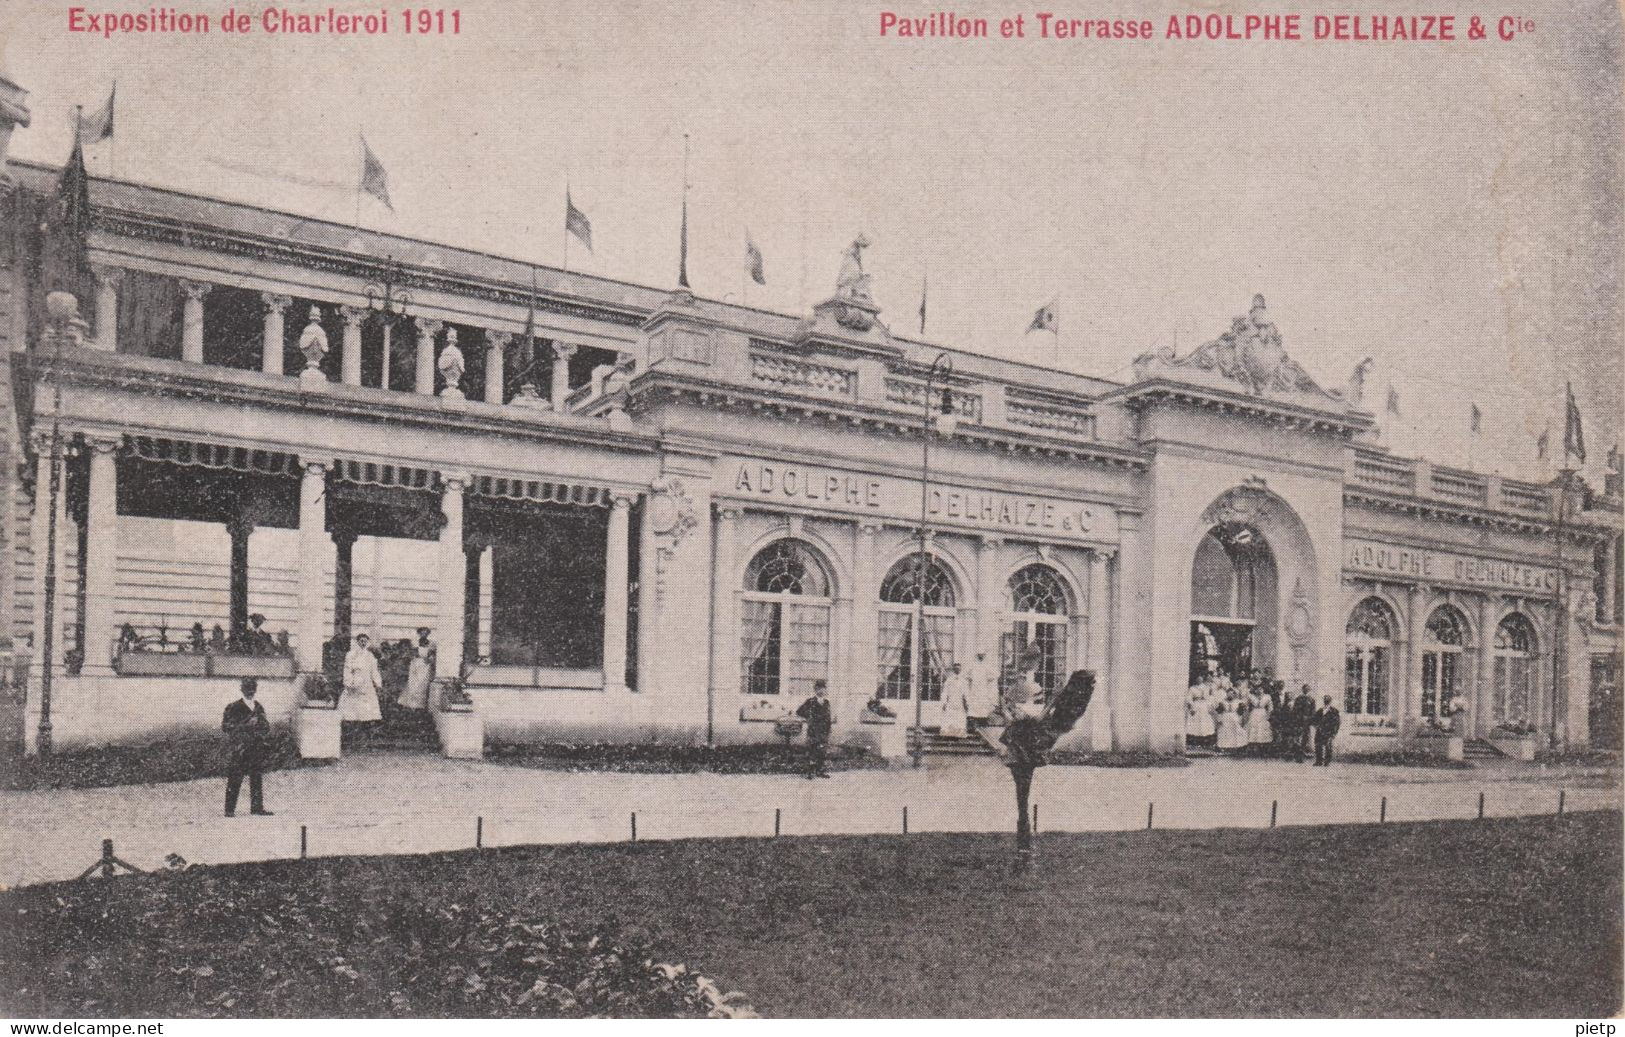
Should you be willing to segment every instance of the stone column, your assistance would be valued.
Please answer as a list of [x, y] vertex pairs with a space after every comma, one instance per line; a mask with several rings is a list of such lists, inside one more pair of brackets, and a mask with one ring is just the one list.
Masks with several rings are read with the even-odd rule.
[[467, 572], [464, 539], [464, 493], [471, 480], [467, 473], [442, 472], [442, 512], [444, 520], [439, 543], [438, 648], [441, 664], [437, 677], [453, 677], [458, 675], [464, 652], [465, 601]]
[[353, 629], [354, 577], [353, 556], [357, 535], [352, 529], [338, 529], [332, 534], [335, 545], [334, 617], [334, 638], [342, 641], [351, 637]]
[[[33, 669], [36, 680], [47, 663], [43, 656], [45, 634], [46, 560], [50, 516], [51, 436], [43, 430], [35, 435], [36, 471], [34, 505], [29, 532], [29, 541], [33, 564], [34, 592], [34, 623]], [[53, 594], [52, 649], [49, 664], [54, 675], [64, 674], [65, 638], [63, 632], [64, 604], [72, 599], [63, 592], [66, 581], [66, 549], [70, 535], [68, 523], [65, 453], [65, 441], [60, 448], [62, 456], [57, 459], [59, 486], [56, 513], [55, 589]]]
[[326, 525], [326, 486], [327, 462], [306, 460], [303, 465], [300, 494], [300, 508], [298, 574], [298, 613], [295, 647], [298, 669], [303, 672], [318, 672], [322, 669], [325, 560], [330, 541]]
[[739, 637], [734, 571], [737, 564], [739, 508], [719, 506], [715, 509], [713, 558], [712, 686], [713, 690], [710, 721], [713, 728], [717, 719], [727, 715], [738, 698], [740, 688], [737, 641]]
[[1498, 610], [1501, 602], [1501, 596], [1492, 593], [1484, 595], [1480, 603], [1478, 655], [1475, 668], [1475, 682], [1476, 693], [1471, 697], [1472, 721], [1471, 730], [1476, 737], [1486, 737], [1495, 722], [1492, 709], [1493, 693], [1494, 642]]
[[464, 544], [464, 588], [463, 639], [464, 652], [470, 663], [477, 664], [479, 659], [481, 604], [483, 593], [481, 560], [487, 549], [479, 544]]
[[[999, 555], [1003, 540], [997, 535], [984, 535], [979, 540], [977, 549], [978, 611], [977, 639], [974, 652], [984, 654], [987, 666], [995, 672], [1001, 665], [1000, 654], [1000, 608], [1003, 598], [1003, 588], [998, 570]], [[984, 689], [978, 689], [978, 694], [989, 700]], [[1097, 688], [1097, 692], [1103, 692], [1105, 688]]]
[[264, 308], [264, 319], [262, 335], [262, 371], [267, 374], [284, 375], [285, 331], [285, 312], [292, 303], [290, 296], [262, 292], [261, 297]]
[[512, 336], [508, 333], [495, 331], [487, 329], [485, 333], [486, 341], [484, 401], [500, 405], [505, 403], [505, 374], [504, 369], [505, 353]]
[[1615, 622], [1616, 597], [1617, 592], [1615, 575], [1618, 564], [1618, 553], [1620, 549], [1620, 537], [1616, 534], [1611, 534], [1605, 546], [1604, 575], [1604, 590], [1600, 604], [1602, 609], [1601, 623], [1608, 626]]
[[80, 569], [85, 586], [84, 657], [82, 672], [88, 675], [111, 674], [111, 646], [115, 639], [118, 538], [116, 456], [121, 441], [116, 438], [93, 438], [90, 443], [88, 498], [86, 508], [86, 557], [80, 559]]
[[1399, 729], [1402, 737], [1409, 735], [1413, 724], [1420, 718], [1420, 702], [1422, 671], [1422, 656], [1426, 618], [1424, 612], [1428, 588], [1422, 585], [1413, 585], [1410, 589], [1408, 606], [1407, 645], [1403, 684], [1398, 698], [1399, 712]]
[[[876, 689], [877, 681], [879, 583], [884, 574], [878, 571], [878, 538], [883, 526], [875, 522], [859, 521], [856, 526], [853, 562], [853, 582], [848, 629], [849, 657], [849, 700], [843, 711], [849, 719], [854, 718]], [[911, 725], [913, 703], [908, 702], [908, 717], [899, 719]]]
[[415, 376], [415, 392], [424, 395], [433, 395], [435, 386], [435, 338], [443, 327], [443, 322], [419, 317], [416, 324], [418, 333]]
[[213, 288], [212, 284], [182, 278], [179, 283], [184, 295], [182, 337], [182, 360], [192, 363], [204, 363], [204, 298]]
[[566, 409], [566, 401], [569, 394], [568, 362], [577, 352], [578, 346], [554, 341], [552, 345], [554, 359], [551, 365], [551, 406], [555, 413], [563, 413]]
[[362, 336], [361, 323], [367, 312], [364, 308], [342, 305], [339, 309], [344, 323], [341, 359], [341, 382], [350, 385], [360, 385], [362, 381]]
[[93, 268], [96, 285], [96, 335], [92, 348], [115, 353], [117, 346], [119, 289], [125, 272], [120, 268], [97, 266]]
[[660, 558], [657, 538], [652, 525], [651, 510], [646, 496], [639, 529], [639, 570], [637, 575], [638, 595], [637, 609], [638, 623], [636, 634], [638, 649], [636, 660], [636, 682], [633, 690], [655, 692], [659, 690], [661, 675], [659, 670], [651, 666], [651, 661], [662, 656], [657, 600]]
[[494, 546], [488, 545], [481, 550], [479, 558], [479, 570], [478, 574], [480, 590], [478, 601], [478, 625], [476, 649], [472, 656], [477, 660], [490, 659], [494, 596]]
[[625, 691], [628, 593], [628, 555], [629, 513], [633, 498], [617, 493], [613, 498], [607, 529], [603, 625], [603, 670], [606, 689]]
[[1109, 565], [1114, 552], [1109, 549], [1096, 549], [1090, 551], [1087, 666], [1095, 672], [1095, 691], [1090, 728], [1092, 750], [1117, 749], [1115, 711], [1108, 690], [1109, 686], [1108, 659], [1110, 640], [1110, 602]]
[[227, 524], [230, 548], [228, 612], [228, 626], [231, 646], [241, 648], [249, 624], [249, 542], [255, 524], [240, 516]]

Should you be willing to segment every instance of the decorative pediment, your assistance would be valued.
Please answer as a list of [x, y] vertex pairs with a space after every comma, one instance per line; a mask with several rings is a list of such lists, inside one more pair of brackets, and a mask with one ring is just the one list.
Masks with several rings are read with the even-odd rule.
[[1348, 406], [1342, 394], [1327, 391], [1319, 386], [1302, 367], [1287, 356], [1277, 327], [1267, 319], [1263, 295], [1255, 295], [1249, 313], [1235, 318], [1229, 331], [1180, 358], [1171, 347], [1138, 356], [1133, 365], [1136, 382], [1159, 378], [1230, 389], [1240, 388], [1252, 396], [1276, 398], [1324, 408], [1330, 405], [1342, 411]]

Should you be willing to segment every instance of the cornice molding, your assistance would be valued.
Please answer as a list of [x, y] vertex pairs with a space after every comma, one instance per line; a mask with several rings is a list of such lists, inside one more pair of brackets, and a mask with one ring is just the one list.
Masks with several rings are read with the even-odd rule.
[[1130, 409], [1140, 410], [1155, 404], [1165, 402], [1221, 413], [1250, 415], [1289, 427], [1350, 438], [1372, 427], [1373, 419], [1357, 412], [1343, 414], [1298, 406], [1290, 403], [1160, 378], [1155, 378], [1132, 384], [1101, 399], [1121, 402]]

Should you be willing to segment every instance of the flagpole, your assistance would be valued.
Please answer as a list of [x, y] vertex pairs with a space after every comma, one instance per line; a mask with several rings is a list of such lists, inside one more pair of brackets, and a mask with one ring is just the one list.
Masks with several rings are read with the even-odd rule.
[[116, 78], [112, 84], [109, 100], [109, 105], [110, 137], [111, 141], [110, 150], [110, 165], [109, 178], [116, 178], [116, 165], [117, 142], [116, 121]]
[[570, 194], [570, 184], [567, 176], [566, 205], [566, 213], [564, 226], [562, 270], [568, 273], [568, 244], [570, 232], [569, 227], [569, 212], [572, 205]]
[[683, 136], [684, 146], [682, 173], [682, 216], [680, 252], [679, 287], [686, 289], [690, 287], [688, 281], [686, 264], [687, 260], [688, 242], [687, 211], [686, 205], [687, 193], [689, 187], [688, 174], [690, 138], [686, 131]]
[[353, 228], [359, 231], [359, 219], [361, 204], [362, 185], [365, 178], [366, 171], [364, 138], [360, 129], [358, 127], [358, 157], [360, 161], [360, 170], [356, 182], [354, 219]]

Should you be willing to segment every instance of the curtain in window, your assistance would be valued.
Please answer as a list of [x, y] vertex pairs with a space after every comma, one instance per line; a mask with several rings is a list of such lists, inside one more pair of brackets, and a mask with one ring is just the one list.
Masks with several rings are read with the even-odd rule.
[[743, 691], [748, 694], [776, 694], [779, 690], [779, 631], [781, 606], [776, 603], [746, 600], [743, 604], [742, 626], [743, 634]]
[[912, 683], [912, 617], [908, 612], [883, 609], [879, 612], [878, 637], [878, 691], [882, 698], [905, 699], [910, 698]]

